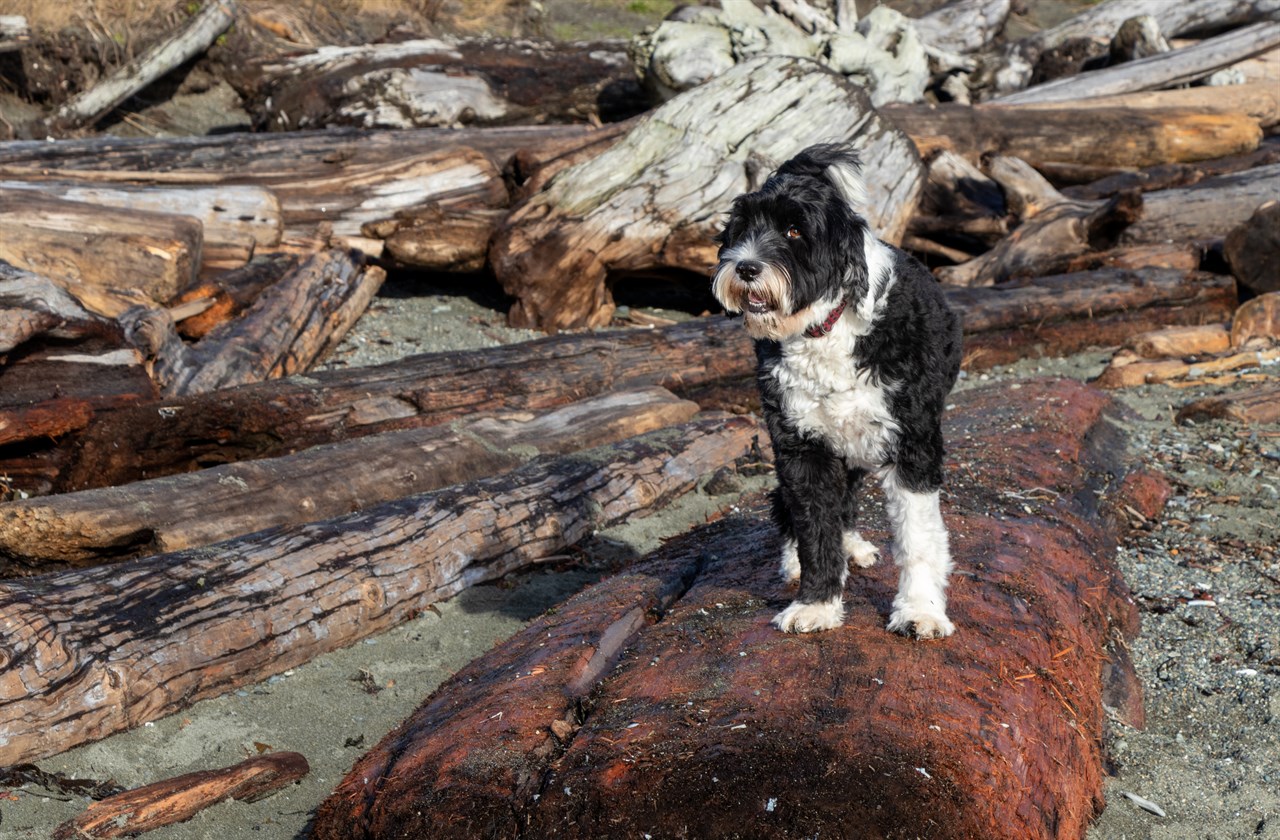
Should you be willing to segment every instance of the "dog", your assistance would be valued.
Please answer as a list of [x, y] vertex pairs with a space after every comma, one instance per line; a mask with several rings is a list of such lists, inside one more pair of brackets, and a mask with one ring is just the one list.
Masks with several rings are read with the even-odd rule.
[[900, 575], [887, 629], [924, 639], [943, 638], [955, 632], [946, 612], [946, 588], [952, 565], [948, 535], [940, 510], [944, 449], [941, 421], [947, 396], [959, 375], [962, 347], [961, 324], [931, 273], [915, 258], [875, 237], [859, 210], [865, 200], [859, 157], [847, 145], [825, 144], [809, 147], [775, 170], [760, 189], [735, 198], [722, 233], [711, 291], [727, 312], [740, 314], [754, 343], [762, 409], [774, 450], [778, 484], [773, 496], [773, 515], [782, 539], [782, 577], [800, 585], [793, 601], [771, 623], [784, 632], [813, 632], [841, 626], [844, 616], [842, 596], [850, 558], [861, 568], [877, 561], [879, 550], [856, 531], [858, 489], [868, 474], [878, 479], [885, 493]]

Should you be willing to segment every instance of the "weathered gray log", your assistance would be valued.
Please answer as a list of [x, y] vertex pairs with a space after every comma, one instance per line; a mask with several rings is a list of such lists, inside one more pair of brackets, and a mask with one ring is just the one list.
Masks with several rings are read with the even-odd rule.
[[355, 514], [308, 525], [280, 528], [212, 546], [113, 565], [0, 583], [0, 626], [6, 627], [0, 669], [0, 766], [48, 756], [174, 712], [204, 698], [223, 694], [395, 625], [471, 585], [535, 563], [607, 525], [666, 502], [693, 488], [704, 475], [749, 455], [764, 429], [748, 417], [713, 416], [605, 448], [536, 462], [505, 475], [379, 505]]
[[1022, 89], [1030, 80], [1034, 66], [1044, 53], [1072, 41], [1091, 39], [1102, 43], [1111, 38], [1127, 19], [1144, 15], [1152, 16], [1166, 37], [1217, 30], [1271, 18], [1280, 7], [1276, 0], [1184, 0], [1177, 2], [1162, 0], [1113, 0], [1087, 8], [1062, 23], [1031, 35], [1007, 47], [1002, 62], [1004, 66], [1001, 72], [995, 73], [999, 83], [997, 89], [1004, 92]]
[[1139, 15], [1126, 20], [1112, 38], [1109, 49], [1110, 64], [1115, 65], [1168, 52], [1172, 49], [1160, 29], [1158, 21], [1152, 15]]
[[943, 6], [912, 21], [920, 36], [928, 45], [948, 52], [960, 54], [979, 52], [989, 47], [1003, 28], [1012, 8], [1012, 0], [952, 0]]
[[29, 571], [121, 561], [130, 557], [196, 547], [277, 526], [301, 524], [343, 515], [384, 502], [508, 471], [537, 457], [562, 454], [605, 444], [690, 420], [698, 411], [697, 404], [676, 398], [663, 388], [612, 392], [539, 414], [518, 413], [458, 421], [434, 427], [390, 432], [312, 448], [291, 455], [234, 464], [117, 486], [0, 504], [0, 558]]
[[67, 285], [139, 290], [159, 303], [165, 301], [194, 283], [201, 260], [203, 238], [201, 222], [193, 217], [124, 209], [106, 212], [99, 206], [47, 197], [25, 191], [0, 192], [0, 259]]
[[1041, 381], [1012, 392], [1000, 386], [957, 394], [947, 421], [952, 491], [944, 502], [958, 567], [949, 595], [959, 631], [941, 643], [922, 643], [884, 631], [897, 576], [888, 562], [850, 576], [847, 617], [843, 627], [813, 635], [779, 634], [768, 622], [787, 596], [776, 572], [777, 539], [763, 504], [674, 540], [636, 566], [591, 587], [463, 669], [426, 699], [415, 713], [362, 758], [315, 814], [315, 840], [372, 840], [397, 834], [438, 838], [511, 837], [810, 837], [1053, 840], [1082, 837], [1102, 804], [1105, 728], [1108, 712], [1141, 727], [1141, 690], [1124, 645], [1138, 630], [1138, 613], [1113, 559], [1119, 530], [1110, 512], [1127, 505], [1154, 518], [1171, 491], [1162, 478], [1129, 470], [1110, 420], [1117, 407], [1105, 394], [1078, 383]]
[[[490, 248], [490, 264], [506, 291], [518, 299], [510, 311], [510, 323], [552, 330], [606, 324], [615, 308], [606, 282], [610, 273], [665, 268], [687, 269], [704, 275], [715, 261], [714, 233], [734, 197], [758, 185], [770, 170], [815, 140], [852, 141], [866, 160], [867, 216], [875, 232], [892, 242], [900, 239], [912, 212], [925, 174], [910, 140], [875, 114], [864, 93], [818, 65], [804, 59], [762, 58], [746, 62], [669, 102], [646, 117], [623, 140], [592, 159], [561, 172], [544, 190], [516, 207]], [[810, 123], [826, 127], [820, 134], [786, 131], [785, 109], [803, 100]]]
[[1243, 285], [1257, 294], [1280, 291], [1280, 201], [1270, 200], [1260, 205], [1251, 216], [1231, 229], [1225, 237], [1224, 253], [1235, 277]]
[[52, 840], [104, 840], [108, 838], [129, 837], [161, 827], [186, 821], [202, 810], [227, 800], [254, 802], [300, 780], [311, 770], [305, 756], [295, 752], [272, 752], [250, 758], [229, 767], [196, 771], [115, 794], [93, 803], [78, 816], [59, 825], [52, 834]]
[[1145, 194], [1143, 216], [1121, 234], [1121, 244], [1134, 244], [1222, 239], [1237, 226], [1248, 219], [1263, 203], [1280, 195], [1280, 164], [1273, 164], [1204, 180], [1191, 186], [1154, 191]]
[[182, 344], [171, 318], [162, 310], [134, 310], [121, 316], [121, 323], [152, 366], [153, 376], [165, 397], [199, 394], [305, 372], [334, 347], [365, 311], [386, 277], [380, 267], [367, 267], [356, 253], [332, 248], [314, 255], [288, 270], [280, 280], [270, 286], [240, 318], [220, 325], [191, 347]]
[[289, 130], [327, 126], [359, 126], [365, 128], [410, 128], [430, 126], [497, 125], [537, 120], [556, 122], [619, 119], [644, 110], [643, 96], [631, 76], [624, 47], [612, 42], [560, 42], [485, 38], [456, 40], [425, 39], [350, 47], [323, 46], [313, 52], [242, 67], [233, 76], [259, 129]]
[[134, 94], [171, 70], [203, 52], [235, 22], [236, 0], [210, 0], [201, 11], [194, 16], [184, 30], [117, 69], [90, 89], [70, 99], [60, 107], [50, 122], [55, 131], [93, 124]]
[[1217, 70], [1280, 45], [1280, 22], [1260, 22], [1206, 40], [1192, 46], [1116, 66], [1051, 81], [1019, 92], [997, 97], [990, 101], [1007, 104], [1047, 103], [1121, 94], [1174, 86], [1198, 80]]

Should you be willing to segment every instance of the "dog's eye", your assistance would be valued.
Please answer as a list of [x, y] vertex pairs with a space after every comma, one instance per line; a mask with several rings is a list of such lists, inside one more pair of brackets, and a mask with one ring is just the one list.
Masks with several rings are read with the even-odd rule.
[[801, 232], [797, 226], [791, 226], [786, 229], [784, 236], [789, 239], [797, 239], [801, 238]]

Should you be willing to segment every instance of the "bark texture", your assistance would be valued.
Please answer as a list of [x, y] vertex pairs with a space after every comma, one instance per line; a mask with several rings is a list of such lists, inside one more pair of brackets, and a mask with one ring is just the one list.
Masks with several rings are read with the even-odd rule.
[[208, 547], [112, 565], [0, 583], [0, 732], [0, 765], [35, 760], [169, 714], [202, 699], [231, 691], [388, 628], [475, 583], [493, 579], [555, 553], [598, 529], [687, 492], [709, 473], [751, 454], [764, 429], [750, 418], [711, 416], [677, 428], [653, 433], [615, 446], [537, 462], [502, 476], [378, 505], [359, 513], [302, 526], [278, 528]]

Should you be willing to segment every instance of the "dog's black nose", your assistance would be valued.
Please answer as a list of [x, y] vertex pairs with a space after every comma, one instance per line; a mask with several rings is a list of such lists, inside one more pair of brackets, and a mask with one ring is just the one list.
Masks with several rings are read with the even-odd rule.
[[736, 272], [740, 279], [747, 282], [751, 282], [757, 279], [763, 269], [763, 265], [759, 262], [754, 260], [744, 260], [737, 263]]

